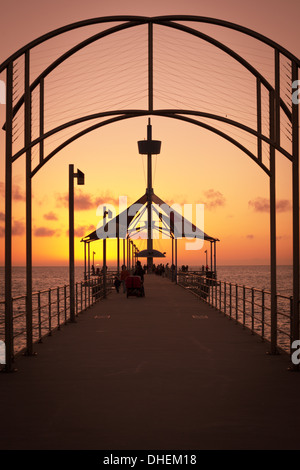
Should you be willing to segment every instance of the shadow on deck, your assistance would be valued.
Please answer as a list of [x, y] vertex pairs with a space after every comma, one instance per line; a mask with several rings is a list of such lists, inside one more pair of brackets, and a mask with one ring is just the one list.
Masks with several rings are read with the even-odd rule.
[[270, 356], [266, 354], [267, 346], [250, 333], [169, 280], [152, 275], [145, 277], [146, 298], [129, 297], [115, 292], [79, 316], [76, 324], [69, 324], [36, 346], [37, 357], [21, 357], [16, 360], [17, 373], [0, 375], [1, 416], [0, 449], [161, 449], [165, 450], [214, 449], [299, 449], [300, 406], [299, 402], [300, 374], [287, 371], [288, 361], [285, 356]]

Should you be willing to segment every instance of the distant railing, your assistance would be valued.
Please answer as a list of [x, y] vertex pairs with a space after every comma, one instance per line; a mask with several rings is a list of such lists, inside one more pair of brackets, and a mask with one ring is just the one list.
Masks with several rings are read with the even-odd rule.
[[[58, 330], [69, 321], [70, 315], [70, 285], [64, 285], [35, 292], [32, 295], [32, 332], [33, 342], [41, 342], [44, 337], [52, 334], [53, 330]], [[75, 283], [75, 315], [77, 316], [82, 312], [102, 298], [112, 289], [113, 285], [114, 273], [108, 272], [106, 278], [106, 286], [104, 286], [102, 275], [98, 276], [91, 276], [88, 280]], [[27, 334], [26, 325], [26, 295], [12, 298], [13, 314], [13, 357], [25, 351]], [[0, 301], [0, 339], [5, 341], [5, 301]]]
[[[177, 283], [195, 294], [210, 305], [216, 308], [230, 318], [246, 327], [252, 332], [260, 336], [262, 340], [271, 341], [271, 292], [264, 290], [214, 279], [213, 273], [208, 273], [212, 276], [207, 276], [206, 273], [188, 273], [178, 272], [177, 277]], [[290, 354], [291, 350], [291, 334], [292, 302], [292, 297], [280, 294], [276, 294], [277, 308], [277, 342], [276, 347], [280, 350]]]

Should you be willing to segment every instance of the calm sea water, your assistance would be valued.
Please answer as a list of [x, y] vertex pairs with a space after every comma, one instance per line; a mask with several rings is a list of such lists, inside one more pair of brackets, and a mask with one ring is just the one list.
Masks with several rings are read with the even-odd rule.
[[[218, 279], [221, 280], [266, 290], [270, 290], [270, 270], [269, 266], [218, 266]], [[68, 267], [55, 267], [33, 267], [33, 292], [44, 290], [58, 286], [62, 286], [69, 283], [68, 276]], [[277, 288], [278, 293], [289, 296], [292, 295], [292, 266], [279, 266], [277, 269], [277, 275], [278, 279]], [[26, 291], [26, 267], [13, 267], [13, 296], [25, 295]], [[0, 300], [4, 299], [4, 267], [0, 267]], [[83, 280], [84, 267], [77, 267], [75, 271], [75, 280], [79, 281]], [[200, 270], [199, 266], [191, 266], [189, 270]], [[116, 267], [111, 267], [110, 270], [116, 269]]]

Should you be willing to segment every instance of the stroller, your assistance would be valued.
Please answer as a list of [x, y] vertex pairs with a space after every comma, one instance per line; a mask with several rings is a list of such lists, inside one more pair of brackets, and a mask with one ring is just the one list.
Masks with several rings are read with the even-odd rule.
[[131, 296], [144, 297], [145, 295], [144, 286], [140, 276], [135, 275], [131, 275], [127, 277], [125, 282], [126, 284], [127, 297]]

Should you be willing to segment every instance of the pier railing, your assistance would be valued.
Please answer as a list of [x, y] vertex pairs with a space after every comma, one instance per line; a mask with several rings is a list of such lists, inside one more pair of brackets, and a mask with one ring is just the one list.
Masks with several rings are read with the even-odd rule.
[[[70, 317], [70, 285], [64, 285], [34, 292], [32, 295], [32, 334], [33, 342], [41, 342], [44, 337], [52, 334], [53, 331], [60, 329], [62, 325], [66, 325], [69, 321]], [[113, 285], [113, 277], [112, 273], [108, 273], [106, 277], [106, 285], [104, 285], [103, 276], [96, 276], [81, 282], [75, 283], [75, 315], [77, 316], [82, 312], [101, 299], [110, 291]], [[26, 351], [27, 332], [26, 323], [26, 294], [12, 298], [13, 314], [13, 357]], [[5, 340], [5, 301], [0, 301], [0, 339]]]
[[[177, 283], [192, 292], [204, 301], [217, 309], [231, 319], [249, 329], [253, 334], [257, 334], [262, 340], [271, 341], [271, 292], [264, 289], [259, 289], [225, 281], [215, 279], [206, 275], [206, 273], [185, 273], [179, 272], [177, 275]], [[277, 311], [276, 348], [289, 354], [291, 353], [291, 323], [293, 303], [291, 297], [280, 294], [276, 295]]]

